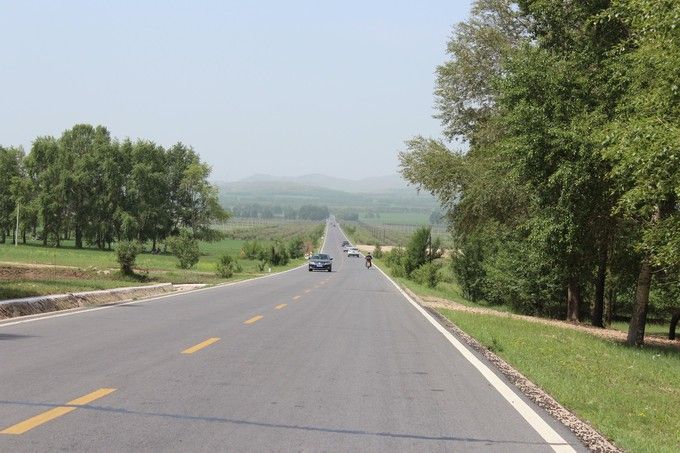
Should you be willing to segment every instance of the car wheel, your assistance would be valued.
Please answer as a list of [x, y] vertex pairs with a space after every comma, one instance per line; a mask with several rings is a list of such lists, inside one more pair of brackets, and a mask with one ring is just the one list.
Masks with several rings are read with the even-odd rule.
[[330, 268], [329, 267], [328, 272], [331, 272], [333, 270]]
[[307, 269], [310, 271], [308, 272], [312, 272], [312, 269], [311, 268]]

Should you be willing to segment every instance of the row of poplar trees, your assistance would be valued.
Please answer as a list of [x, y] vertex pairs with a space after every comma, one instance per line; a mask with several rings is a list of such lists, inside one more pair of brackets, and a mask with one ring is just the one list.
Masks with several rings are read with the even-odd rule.
[[227, 214], [219, 205], [217, 190], [207, 179], [211, 171], [194, 150], [180, 143], [166, 149], [150, 141], [114, 140], [105, 127], [78, 123], [58, 137], [36, 137], [27, 156], [21, 148], [0, 148], [0, 241], [5, 242], [10, 234], [14, 241], [18, 219], [18, 240], [25, 243], [27, 236], [42, 240], [44, 245], [60, 246], [62, 240], [74, 239], [76, 249], [91, 246], [103, 249], [120, 240], [136, 240], [150, 243], [154, 251], [158, 242], [186, 228], [196, 237], [209, 239], [214, 233], [210, 228], [212, 222], [224, 219]]
[[628, 344], [642, 345], [648, 312], [677, 324], [680, 305], [680, 3], [675, 0], [475, 0], [469, 20], [455, 26], [447, 47], [449, 59], [437, 68], [436, 105], [446, 141], [417, 137], [407, 141], [407, 149], [400, 153], [401, 172], [408, 181], [435, 194], [442, 203], [458, 244], [453, 267], [468, 298], [509, 305], [522, 312], [560, 317], [577, 322], [589, 316], [593, 325], [602, 326], [610, 316], [630, 317]]

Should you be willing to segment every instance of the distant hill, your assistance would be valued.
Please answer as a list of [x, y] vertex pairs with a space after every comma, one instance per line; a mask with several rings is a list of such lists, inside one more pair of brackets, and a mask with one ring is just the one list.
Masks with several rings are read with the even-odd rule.
[[320, 174], [311, 174], [294, 177], [280, 177], [264, 174], [256, 174], [243, 179], [237, 182], [286, 182], [297, 183], [302, 185], [323, 188], [351, 193], [377, 193], [407, 190], [413, 191], [400, 176], [396, 174], [383, 176], [365, 178], [357, 180], [333, 177]]
[[255, 175], [236, 182], [217, 183], [220, 190], [220, 202], [227, 208], [239, 205], [258, 203], [264, 205], [299, 208], [303, 204], [325, 205], [332, 209], [364, 211], [368, 209], [376, 211], [389, 212], [399, 211], [428, 213], [437, 207], [436, 201], [430, 194], [417, 192], [415, 188], [406, 186], [398, 175], [363, 179], [356, 181], [339, 178], [332, 178], [321, 175], [306, 175], [298, 177], [282, 178], [266, 175]]

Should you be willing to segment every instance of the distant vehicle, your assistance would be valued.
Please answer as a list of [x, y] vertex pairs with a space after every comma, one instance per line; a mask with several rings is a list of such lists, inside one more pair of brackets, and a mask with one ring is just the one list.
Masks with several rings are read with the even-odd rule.
[[349, 246], [350, 244], [350, 242], [346, 240], [342, 241], [341, 245], [342, 247]]
[[310, 259], [308, 268], [310, 272], [317, 270], [325, 270], [331, 273], [332, 269], [332, 262], [333, 258], [326, 254], [313, 254]]
[[359, 248], [352, 247], [348, 249], [347, 254], [348, 257], [352, 257], [352, 256], [356, 257], [360, 257], [360, 253], [358, 249]]

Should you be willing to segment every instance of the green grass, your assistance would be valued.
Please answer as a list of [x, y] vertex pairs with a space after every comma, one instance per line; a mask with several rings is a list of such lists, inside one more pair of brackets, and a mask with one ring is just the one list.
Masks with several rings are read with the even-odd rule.
[[127, 286], [140, 286], [143, 284], [138, 281], [102, 278], [93, 277], [88, 279], [52, 278], [47, 278], [35, 280], [14, 281], [2, 282], [0, 289], [0, 300], [28, 297], [49, 294], [58, 294], [96, 290], [110, 289]]
[[[137, 256], [135, 269], [139, 277], [131, 278], [120, 275], [115, 251], [103, 251], [91, 248], [75, 249], [73, 241], [63, 241], [60, 248], [44, 247], [37, 240], [24, 245], [0, 244], [0, 261], [20, 264], [35, 264], [72, 267], [76, 269], [66, 269], [54, 267], [32, 269], [30, 273], [18, 273], [10, 267], [6, 269], [4, 277], [0, 272], [0, 300], [41, 295], [102, 289], [162, 282], [215, 284], [255, 277], [264, 274], [258, 270], [259, 261], [239, 258], [240, 250], [247, 239], [257, 239], [265, 246], [275, 239], [285, 241], [299, 234], [310, 240], [323, 231], [323, 225], [316, 223], [289, 223], [282, 225], [271, 224], [246, 228], [241, 227], [229, 228], [233, 237], [212, 243], [200, 242], [201, 257], [194, 269], [182, 270], [177, 268], [177, 259], [170, 254], [159, 254], [143, 253]], [[222, 279], [215, 275], [215, 264], [222, 253], [228, 253], [237, 258], [244, 271], [228, 279]], [[276, 272], [299, 266], [305, 260], [297, 259], [284, 266], [271, 267], [271, 271]], [[268, 273], [270, 268], [266, 267], [264, 273]]]
[[376, 259], [376, 264], [401, 285], [422, 296], [436, 297], [456, 302], [464, 306], [490, 308], [500, 311], [507, 312], [511, 311], [509, 307], [503, 305], [495, 306], [484, 303], [483, 301], [478, 303], [467, 300], [463, 295], [461, 288], [456, 282], [449, 267], [445, 265], [439, 272], [443, 276], [443, 280], [439, 282], [434, 289], [403, 277], [395, 277], [383, 259]]
[[[661, 323], [654, 323], [648, 322], [645, 327], [645, 334], [649, 334], [667, 336], [669, 332], [670, 324], [669, 322]], [[619, 321], [611, 322], [610, 328], [624, 332], [628, 332], [629, 326], [628, 322]]]
[[[67, 266], [83, 268], [113, 269], [118, 268], [115, 251], [101, 250], [87, 248], [81, 249], [75, 249], [73, 241], [63, 241], [61, 248], [45, 247], [38, 243], [34, 242], [16, 247], [6, 244], [0, 244], [0, 262], [10, 262]], [[243, 240], [227, 239], [213, 243], [200, 242], [201, 258], [194, 270], [201, 272], [211, 272], [220, 254], [225, 251], [237, 257], [244, 242]], [[155, 255], [147, 252], [137, 256], [136, 267], [142, 269], [154, 269], [171, 270], [176, 268], [177, 264], [176, 258], [169, 254], [161, 254]]]
[[463, 330], [485, 345], [558, 400], [563, 405], [593, 426], [625, 450], [645, 452], [675, 452], [680, 450], [680, 358], [677, 350], [664, 350], [656, 348], [634, 349], [580, 332], [508, 318], [442, 310], [443, 314]]

